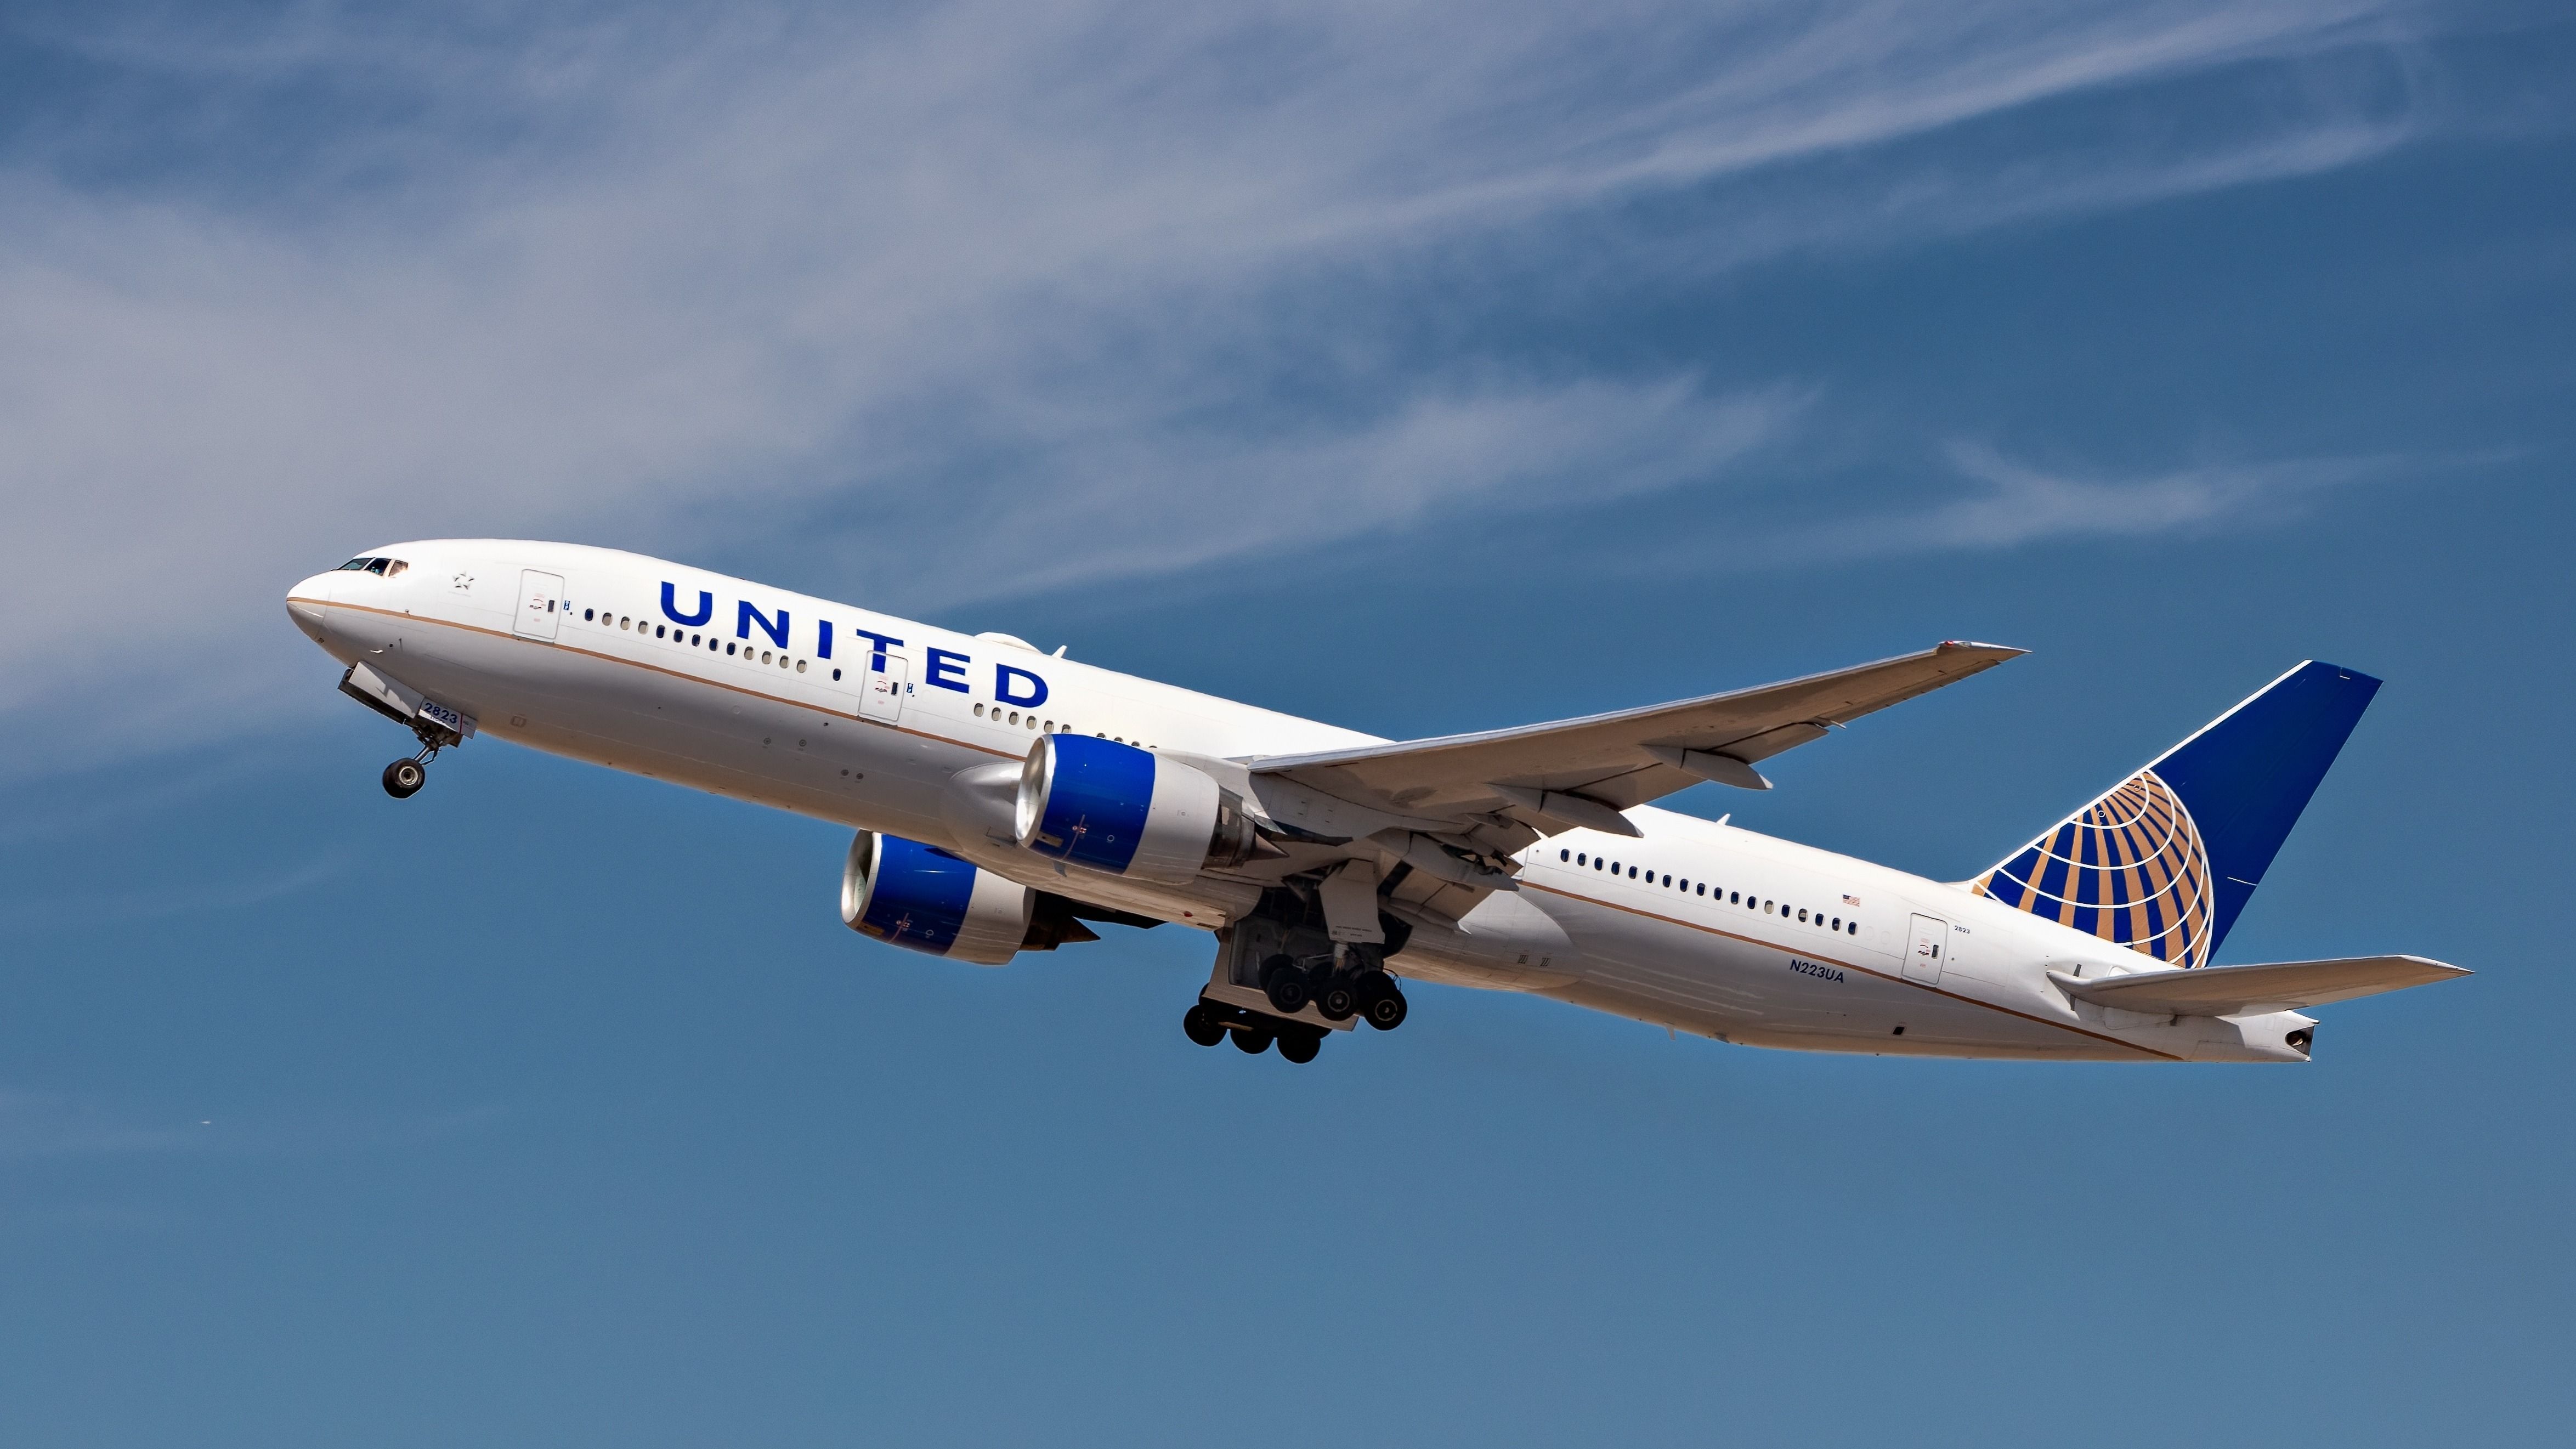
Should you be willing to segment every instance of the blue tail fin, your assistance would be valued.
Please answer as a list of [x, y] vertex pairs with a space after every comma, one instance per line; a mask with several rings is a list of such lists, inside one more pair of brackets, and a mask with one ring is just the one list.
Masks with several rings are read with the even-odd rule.
[[2182, 967], [2205, 966], [2227, 934], [2381, 682], [2369, 676], [2312, 660], [2293, 669], [1969, 884], [1980, 894]]

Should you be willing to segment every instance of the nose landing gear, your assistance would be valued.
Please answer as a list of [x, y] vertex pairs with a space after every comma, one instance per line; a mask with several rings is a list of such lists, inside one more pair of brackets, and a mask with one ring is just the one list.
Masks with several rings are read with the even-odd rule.
[[398, 800], [410, 798], [426, 784], [426, 765], [434, 759], [448, 740], [435, 737], [429, 729], [415, 726], [422, 742], [422, 748], [412, 757], [395, 761], [384, 768], [381, 778], [383, 786], [388, 795]]
[[422, 748], [409, 759], [393, 761], [382, 773], [382, 786], [394, 799], [407, 799], [425, 785], [426, 765], [444, 748], [457, 745], [477, 733], [474, 717], [432, 700], [379, 672], [372, 664], [360, 663], [343, 672], [339, 691], [412, 731]]
[[415, 757], [395, 761], [386, 767], [382, 776], [383, 787], [389, 795], [396, 799], [407, 799], [425, 785], [425, 758]]

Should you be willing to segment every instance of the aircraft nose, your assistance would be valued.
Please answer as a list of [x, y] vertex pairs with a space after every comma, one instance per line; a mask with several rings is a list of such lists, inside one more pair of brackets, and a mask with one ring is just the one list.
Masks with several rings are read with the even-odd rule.
[[299, 630], [318, 643], [322, 641], [324, 632], [324, 608], [329, 601], [332, 578], [330, 574], [320, 574], [304, 580], [290, 589], [286, 599], [287, 611]]

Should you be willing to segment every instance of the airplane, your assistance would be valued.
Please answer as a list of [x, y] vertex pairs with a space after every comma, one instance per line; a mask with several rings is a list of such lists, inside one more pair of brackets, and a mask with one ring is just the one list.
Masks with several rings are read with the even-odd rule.
[[1087, 665], [1005, 634], [959, 632], [627, 552], [544, 541], [428, 540], [380, 547], [290, 589], [290, 619], [343, 668], [340, 690], [409, 730], [419, 749], [384, 769], [387, 794], [410, 798], [434, 757], [482, 735], [851, 827], [838, 904], [849, 929], [909, 952], [985, 966], [1100, 938], [1093, 925], [1210, 931], [1216, 960], [1182, 1024], [1190, 1041], [1311, 1063], [1332, 1034], [1402, 1026], [1414, 983], [1524, 992], [1732, 1044], [1937, 1057], [2193, 1062], [2308, 1062], [2321, 1005], [2470, 974], [2411, 954], [2221, 966], [2214, 957], [2381, 681], [2332, 664], [2304, 661], [1973, 878], [1942, 882], [1650, 804], [1701, 783], [1765, 791], [1761, 763], [1868, 715], [1987, 670], [2026, 651], [1965, 641], [1784, 682], [1546, 723], [1398, 742]]

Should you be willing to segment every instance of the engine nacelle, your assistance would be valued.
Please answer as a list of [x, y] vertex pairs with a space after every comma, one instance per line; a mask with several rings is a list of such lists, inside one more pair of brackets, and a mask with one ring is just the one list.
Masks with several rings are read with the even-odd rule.
[[1041, 738], [1026, 760], [1015, 801], [1014, 821], [1019, 845], [1042, 855], [1115, 875], [1173, 884], [1190, 882], [1204, 869], [1236, 866], [1264, 852], [1242, 800], [1199, 769], [1136, 747], [1092, 736], [1057, 734]]
[[1036, 892], [937, 848], [901, 837], [862, 831], [855, 838], [845, 864], [841, 893], [841, 915], [849, 928], [890, 944], [948, 959], [987, 965], [1005, 965], [1028, 939]]

